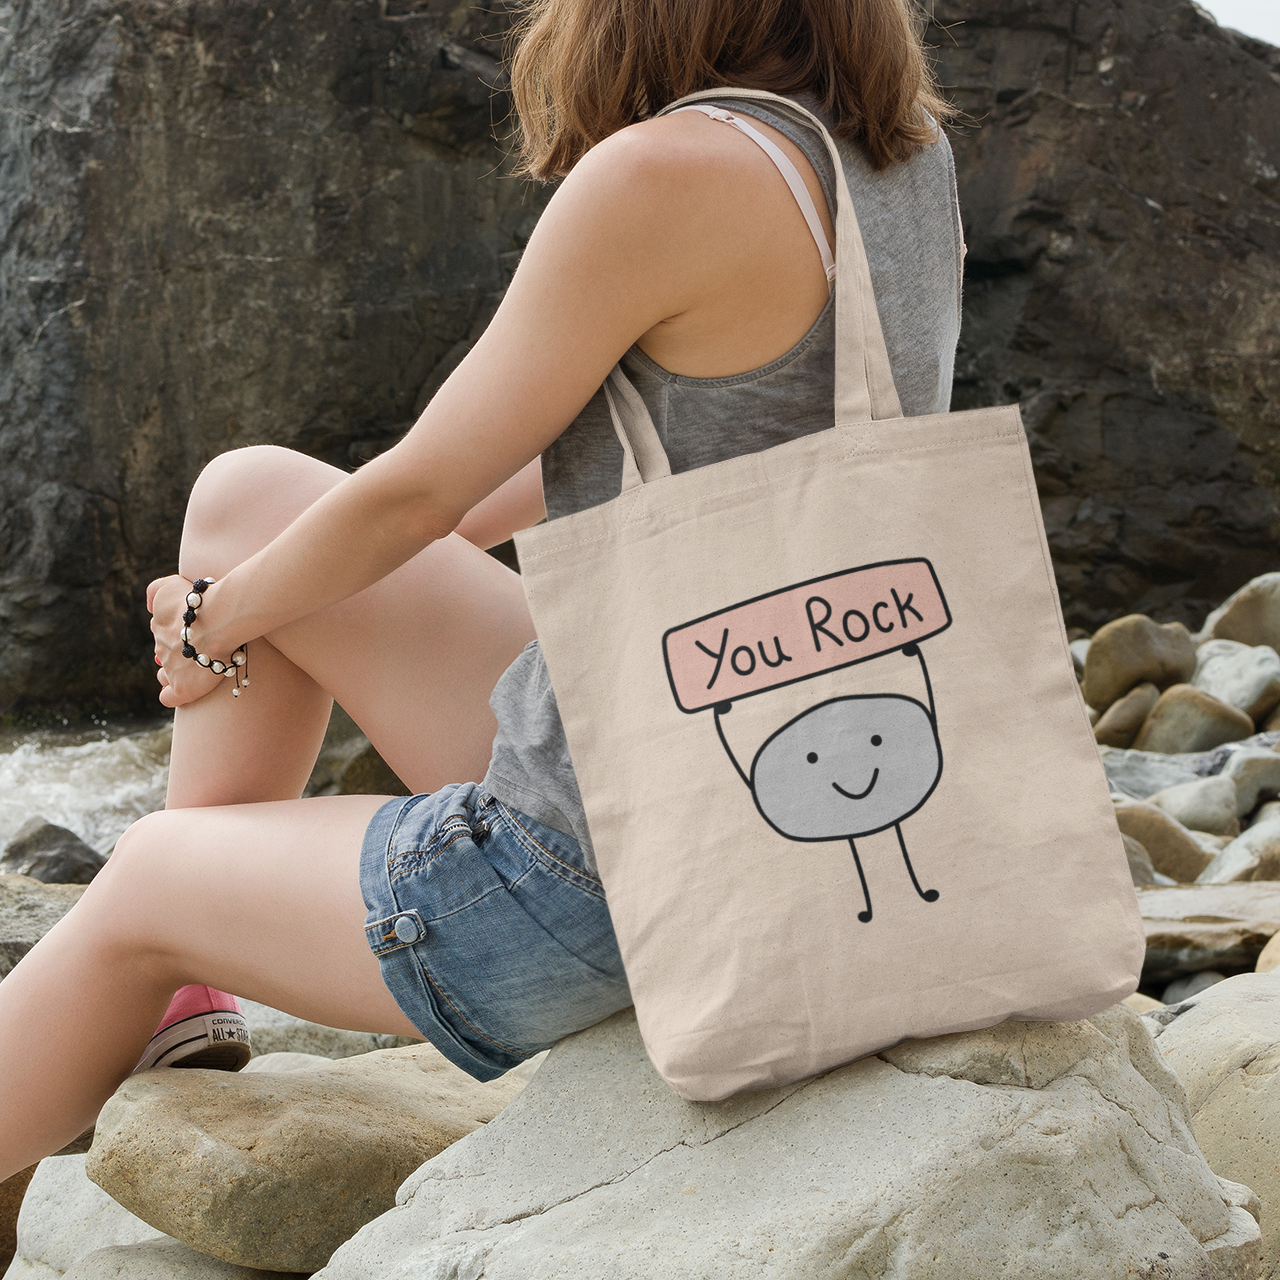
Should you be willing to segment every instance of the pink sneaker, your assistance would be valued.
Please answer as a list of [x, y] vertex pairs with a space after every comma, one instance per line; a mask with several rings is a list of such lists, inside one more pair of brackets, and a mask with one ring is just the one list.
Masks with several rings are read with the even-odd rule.
[[177, 991], [134, 1073], [154, 1067], [197, 1067], [238, 1072], [247, 1064], [251, 1056], [249, 1031], [239, 1003], [235, 997], [204, 985], [188, 985]]

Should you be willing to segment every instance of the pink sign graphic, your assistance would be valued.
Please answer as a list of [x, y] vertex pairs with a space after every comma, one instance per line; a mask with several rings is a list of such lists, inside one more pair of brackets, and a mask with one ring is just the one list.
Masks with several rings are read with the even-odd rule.
[[937, 634], [949, 626], [952, 618], [929, 560], [917, 558], [861, 566], [774, 591], [670, 629], [663, 637], [664, 657], [675, 701], [682, 711], [692, 713], [879, 656]]

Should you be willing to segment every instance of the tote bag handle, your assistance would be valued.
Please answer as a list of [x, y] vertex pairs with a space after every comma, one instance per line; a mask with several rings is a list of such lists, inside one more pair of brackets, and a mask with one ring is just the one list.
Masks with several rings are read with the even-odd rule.
[[[868, 260], [839, 154], [828, 130], [816, 116], [790, 99], [763, 91], [728, 88], [699, 91], [670, 104], [657, 113], [660, 117], [699, 100], [771, 101], [797, 123], [813, 129], [822, 137], [834, 165], [837, 193], [836, 228], [834, 425], [902, 417], [875, 300]], [[604, 386], [610, 417], [624, 453], [622, 491], [671, 474], [669, 461], [643, 400], [618, 365], [612, 370]]]

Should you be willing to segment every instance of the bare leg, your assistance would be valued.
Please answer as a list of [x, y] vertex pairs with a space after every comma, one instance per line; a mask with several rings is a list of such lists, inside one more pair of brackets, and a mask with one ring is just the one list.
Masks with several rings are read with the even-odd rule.
[[856, 847], [855, 841], [850, 837], [849, 843], [861, 885], [865, 903], [865, 910], [858, 913], [859, 922], [868, 923], [872, 918], [872, 908], [866, 879]]
[[906, 847], [900, 824], [895, 824], [895, 829], [903, 858], [913, 885], [918, 895], [926, 902], [931, 903], [937, 901], [940, 895], [936, 889], [924, 890], [922, 889], [915, 873], [909, 856]]
[[[293, 623], [250, 645], [251, 687], [237, 700], [224, 687], [176, 713], [168, 799], [169, 808], [287, 799], [298, 797], [315, 761], [333, 697], [349, 712], [399, 776], [414, 790], [429, 791], [451, 781], [480, 780], [487, 765], [495, 726], [487, 701], [496, 680], [534, 634], [518, 576], [457, 535], [450, 535], [359, 595]], [[302, 454], [273, 447], [254, 447], [223, 455], [208, 466], [191, 492], [179, 567], [184, 575], [220, 576], [263, 547], [345, 474]]]
[[133, 1068], [174, 990], [188, 982], [207, 982], [326, 1025], [406, 1035], [418, 1035], [387, 990], [363, 933], [365, 909], [358, 881], [359, 852], [366, 824], [385, 797], [354, 796], [155, 813], [132, 826], [81, 900], [0, 984], [0, 1180], [58, 1149], [92, 1123], [100, 1107]]

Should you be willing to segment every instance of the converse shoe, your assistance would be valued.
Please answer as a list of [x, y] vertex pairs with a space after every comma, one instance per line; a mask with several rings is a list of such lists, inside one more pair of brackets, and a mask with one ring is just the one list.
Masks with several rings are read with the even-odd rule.
[[134, 1072], [156, 1067], [197, 1067], [238, 1072], [247, 1064], [251, 1056], [248, 1026], [235, 997], [204, 985], [189, 985], [178, 990]]

